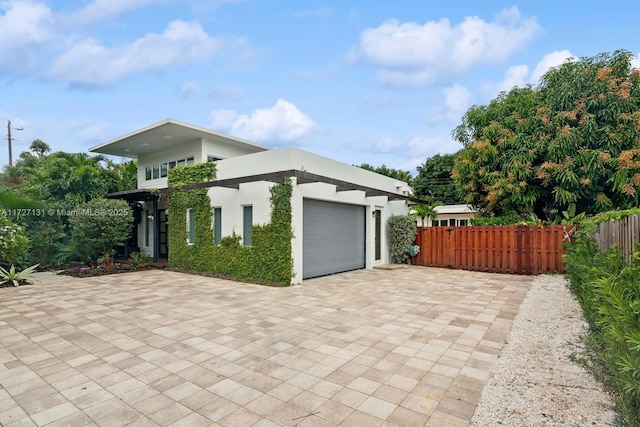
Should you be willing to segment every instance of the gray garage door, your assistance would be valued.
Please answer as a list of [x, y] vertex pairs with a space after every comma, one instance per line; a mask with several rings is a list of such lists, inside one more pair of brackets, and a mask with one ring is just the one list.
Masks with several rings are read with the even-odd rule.
[[309, 199], [304, 199], [303, 204], [303, 279], [352, 270], [365, 268], [365, 206], [338, 203]]

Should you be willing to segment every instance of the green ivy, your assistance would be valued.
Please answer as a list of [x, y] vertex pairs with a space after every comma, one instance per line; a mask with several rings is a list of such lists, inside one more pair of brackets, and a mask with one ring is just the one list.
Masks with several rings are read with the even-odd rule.
[[417, 229], [414, 218], [413, 219], [407, 215], [391, 215], [387, 221], [387, 233], [390, 252], [393, 262], [399, 264], [408, 263], [410, 256], [408, 250], [413, 243], [417, 234]]
[[[291, 203], [292, 185], [288, 179], [282, 183], [272, 186], [270, 190], [271, 215], [269, 224], [252, 226], [253, 238], [252, 246], [247, 247], [240, 245], [241, 237], [234, 233], [221, 239], [221, 244], [217, 245], [213, 242], [212, 223], [212, 208], [207, 189], [197, 189], [185, 190], [180, 187], [190, 184], [215, 180], [216, 173], [215, 163], [210, 162], [184, 166], [169, 170], [168, 184], [171, 190], [168, 200], [169, 244], [169, 267], [208, 273], [240, 281], [279, 286], [289, 286], [293, 275], [293, 264], [291, 242], [293, 236], [292, 229]], [[186, 223], [187, 209], [192, 209], [194, 213], [196, 234], [194, 243], [188, 245]]]

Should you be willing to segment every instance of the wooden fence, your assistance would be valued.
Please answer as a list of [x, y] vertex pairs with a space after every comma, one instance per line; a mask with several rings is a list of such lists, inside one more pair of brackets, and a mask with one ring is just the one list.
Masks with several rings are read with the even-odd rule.
[[598, 245], [599, 250], [606, 250], [616, 245], [627, 262], [631, 262], [634, 250], [636, 250], [636, 245], [640, 243], [640, 215], [636, 215], [616, 220], [600, 223], [598, 231], [593, 235]]
[[564, 250], [564, 242], [569, 240], [570, 227], [559, 225], [541, 227], [535, 226], [499, 226], [419, 227], [416, 242], [420, 247], [420, 253], [412, 259], [416, 265], [502, 273], [527, 274], [538, 274], [550, 272], [566, 272], [562, 257]]

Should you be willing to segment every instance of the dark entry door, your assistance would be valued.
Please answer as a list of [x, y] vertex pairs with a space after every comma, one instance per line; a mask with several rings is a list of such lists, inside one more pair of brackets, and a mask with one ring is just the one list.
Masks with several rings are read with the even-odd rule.
[[166, 210], [162, 209], [163, 210], [159, 210], [159, 238], [160, 242], [159, 249], [159, 258], [168, 258], [168, 223], [167, 219]]

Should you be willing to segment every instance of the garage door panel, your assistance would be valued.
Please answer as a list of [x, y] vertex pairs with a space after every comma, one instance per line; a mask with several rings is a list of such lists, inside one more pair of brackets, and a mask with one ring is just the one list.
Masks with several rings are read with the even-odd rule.
[[310, 199], [303, 199], [303, 278], [307, 278], [364, 268], [365, 264], [365, 215], [366, 211], [364, 206], [344, 204]]

